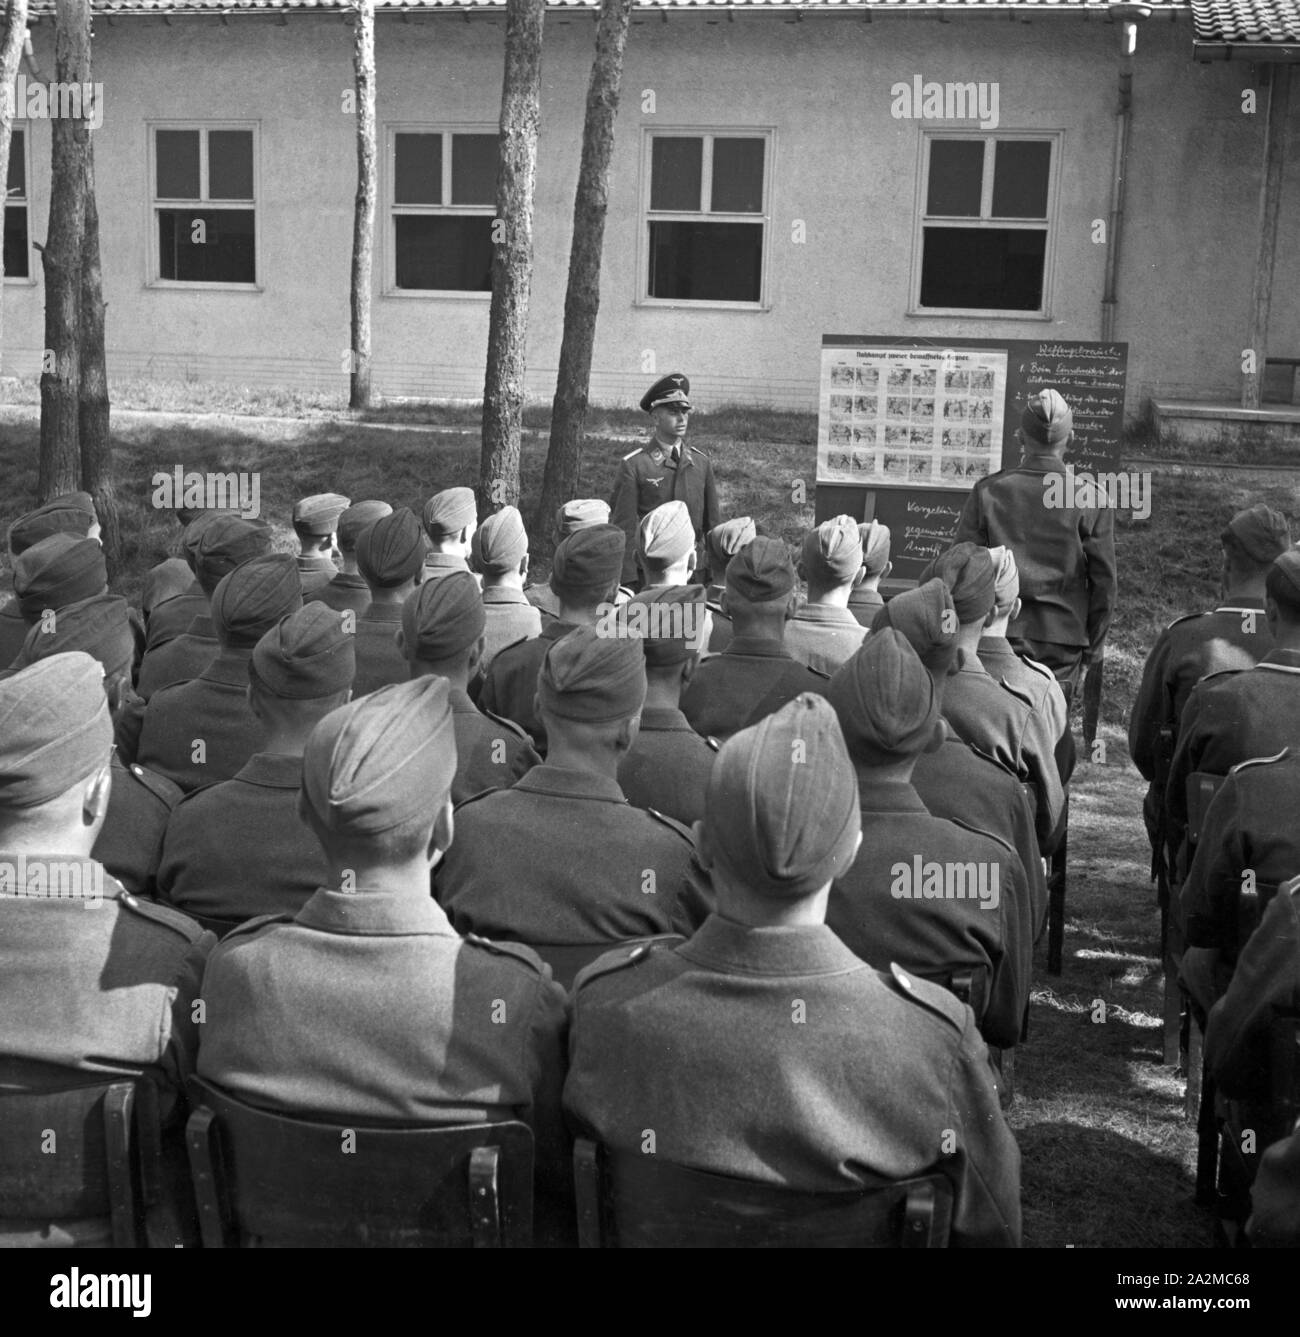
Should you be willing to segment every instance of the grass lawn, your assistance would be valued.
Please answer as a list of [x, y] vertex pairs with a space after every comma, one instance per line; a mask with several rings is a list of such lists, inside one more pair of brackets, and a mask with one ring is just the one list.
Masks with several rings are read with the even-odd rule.
[[[1217, 593], [1220, 529], [1234, 510], [1259, 499], [1300, 517], [1300, 485], [1284, 472], [1236, 475], [1209, 469], [1156, 469], [1150, 519], [1116, 521], [1121, 595], [1109, 645], [1102, 723], [1105, 761], [1081, 764], [1071, 791], [1070, 865], [1064, 974], [1049, 978], [1040, 947], [1029, 1040], [1016, 1055], [1017, 1101], [1011, 1116], [1022, 1149], [1026, 1244], [1041, 1247], [1198, 1247], [1210, 1241], [1209, 1219], [1191, 1204], [1193, 1136], [1180, 1114], [1180, 1084], [1160, 1062], [1158, 922], [1140, 813], [1143, 784], [1127, 758], [1123, 734], [1144, 657], [1159, 630], [1176, 615], [1210, 606]], [[297, 496], [327, 489], [419, 507], [431, 491], [477, 480], [477, 408], [390, 405], [367, 422], [335, 420], [336, 405], [297, 396], [288, 404], [195, 392], [187, 403], [202, 412], [293, 413], [285, 423], [223, 421], [196, 425], [164, 417], [118, 422], [115, 431], [127, 565], [114, 582], [124, 594], [136, 594], [146, 566], [169, 552], [179, 531], [174, 519], [149, 507], [152, 474], [174, 468], [260, 471], [262, 514], [275, 524], [284, 548], [293, 548], [288, 512]], [[792, 484], [801, 478], [813, 494], [815, 425], [809, 416], [726, 410], [694, 420], [691, 438], [713, 454], [724, 513], [749, 515], [793, 544], [813, 519], [813, 504], [791, 505]], [[31, 504], [36, 480], [36, 423], [10, 421], [0, 426], [0, 530]], [[619, 459], [643, 430], [643, 415], [620, 411], [594, 414], [583, 472], [583, 494], [607, 497]], [[536, 496], [544, 459], [546, 410], [529, 409], [522, 465], [522, 497]], [[118, 395], [134, 407], [179, 408], [165, 392]], [[394, 432], [390, 424], [431, 422], [417, 430]]]

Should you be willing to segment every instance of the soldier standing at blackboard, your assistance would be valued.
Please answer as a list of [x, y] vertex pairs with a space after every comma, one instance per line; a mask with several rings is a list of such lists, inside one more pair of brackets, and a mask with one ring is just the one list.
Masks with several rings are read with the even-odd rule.
[[1020, 576], [1021, 611], [1006, 633], [1016, 650], [1051, 667], [1070, 703], [1083, 670], [1101, 660], [1117, 592], [1113, 512], [1102, 488], [1096, 488], [1097, 506], [1075, 507], [1071, 488], [1064, 489], [1067, 505], [1049, 506], [1048, 476], [1065, 473], [1064, 453], [1073, 438], [1072, 411], [1057, 390], [1048, 388], [1031, 396], [1014, 437], [1023, 451], [1020, 462], [976, 483], [966, 501], [953, 542], [971, 541], [987, 547], [1003, 545], [1013, 551]]

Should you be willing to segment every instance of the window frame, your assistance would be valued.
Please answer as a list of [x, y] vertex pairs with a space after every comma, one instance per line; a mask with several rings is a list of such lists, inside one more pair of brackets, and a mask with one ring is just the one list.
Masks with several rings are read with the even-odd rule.
[[[777, 134], [775, 125], [727, 125], [644, 126], [642, 135], [637, 225], [637, 262], [633, 306], [684, 311], [715, 310], [766, 312], [772, 309], [770, 282], [772, 219], [772, 183], [776, 168]], [[700, 300], [657, 298], [650, 295], [650, 225], [652, 221], [696, 221], [702, 219], [726, 223], [762, 224], [763, 229], [759, 300], [736, 302], [713, 299]], [[703, 138], [701, 161], [701, 195], [711, 203], [713, 143], [714, 138], [756, 138], [764, 141], [762, 210], [755, 213], [713, 213], [704, 211], [652, 210], [650, 206], [654, 138]]]
[[[146, 199], [146, 221], [145, 287], [158, 289], [206, 292], [263, 292], [263, 261], [260, 162], [261, 121], [256, 119], [177, 120], [155, 119], [145, 121], [147, 186]], [[166, 279], [161, 276], [158, 225], [159, 209], [193, 208], [200, 207], [243, 209], [250, 207], [253, 213], [254, 264], [255, 278], [251, 283]], [[200, 131], [200, 191], [208, 191], [208, 131], [245, 130], [252, 132], [253, 200], [212, 200], [205, 194], [196, 201], [157, 196], [157, 134], [160, 131]]]
[[[1062, 130], [980, 129], [945, 128], [938, 125], [921, 130], [919, 138], [912, 253], [907, 316], [923, 318], [939, 317], [990, 320], [1051, 321], [1053, 317], [1054, 271], [1062, 158], [1065, 136]], [[925, 228], [927, 224], [972, 230], [1020, 230], [1045, 232], [1041, 302], [1037, 310], [923, 306], [920, 302], [924, 263]], [[1036, 219], [991, 218], [996, 143], [1001, 140], [1048, 142], [1051, 148], [1045, 217]], [[974, 218], [930, 216], [926, 213], [930, 164], [930, 147], [935, 140], [975, 139], [985, 144], [980, 216]]]
[[382, 190], [385, 223], [376, 239], [383, 276], [381, 297], [405, 300], [445, 300], [483, 303], [491, 300], [491, 288], [483, 290], [398, 288], [396, 281], [396, 219], [399, 213], [412, 216], [484, 216], [495, 219], [498, 215], [496, 201], [491, 205], [418, 204], [398, 204], [395, 200], [396, 174], [396, 135], [401, 134], [439, 134], [443, 136], [442, 167], [442, 193], [444, 201], [450, 200], [453, 163], [452, 136], [466, 134], [500, 136], [500, 124], [485, 122], [425, 122], [396, 121], [384, 123], [384, 154]]
[[[6, 181], [6, 209], [11, 202], [25, 208], [27, 216], [26, 237], [27, 271], [26, 276], [12, 275], [6, 270], [3, 282], [17, 286], [36, 286], [36, 266], [33, 262], [32, 227], [32, 213], [33, 207], [32, 194], [30, 122], [12, 124], [12, 132], [21, 133], [22, 139], [24, 194], [20, 197], [15, 196], [12, 201], [8, 198]], [[11, 136], [10, 159], [12, 164], [13, 141]]]

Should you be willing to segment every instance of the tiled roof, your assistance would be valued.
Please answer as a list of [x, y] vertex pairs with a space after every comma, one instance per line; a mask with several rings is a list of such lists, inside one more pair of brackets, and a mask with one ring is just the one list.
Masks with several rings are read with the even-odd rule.
[[[921, 12], [937, 10], [984, 10], [1006, 8], [1083, 12], [1107, 11], [1111, 0], [635, 0], [636, 10], [725, 9], [797, 11], [831, 11], [837, 9], [907, 10]], [[350, 0], [91, 0], [94, 12], [111, 14], [277, 12], [283, 10], [344, 10], [351, 7]], [[506, 0], [375, 0], [378, 11], [504, 10]], [[598, 10], [600, 0], [546, 0], [548, 10]], [[1188, 0], [1140, 0], [1145, 4], [1164, 10], [1186, 10]], [[54, 0], [31, 0], [30, 12], [37, 15], [54, 13]], [[1294, 6], [1296, 0], [1260, 0], [1277, 7]], [[1243, 7], [1250, 7], [1256, 0], [1247, 0]]]
[[1197, 43], [1224, 44], [1300, 44], [1300, 0], [1191, 0], [1194, 24], [1194, 37]]

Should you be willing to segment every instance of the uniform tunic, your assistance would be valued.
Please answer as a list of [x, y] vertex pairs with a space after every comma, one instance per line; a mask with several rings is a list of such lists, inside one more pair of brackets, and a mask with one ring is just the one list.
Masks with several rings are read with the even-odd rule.
[[627, 536], [622, 577], [622, 584], [631, 585], [639, 578], [636, 557], [638, 524], [646, 514], [671, 500], [681, 500], [686, 504], [695, 533], [697, 558], [703, 571], [707, 566], [703, 542], [705, 535], [721, 521], [712, 463], [704, 452], [683, 443], [679, 461], [674, 463], [670, 450], [653, 441], [624, 456], [618, 471], [610, 504], [610, 522], [622, 528]]
[[985, 636], [980, 639], [977, 649], [978, 658], [994, 679], [1028, 701], [1039, 720], [1043, 734], [1054, 742], [1054, 753], [1062, 786], [1067, 783], [1075, 768], [1076, 750], [1068, 725], [1069, 711], [1063, 690], [1050, 667], [1017, 653], [1006, 638]]
[[867, 632], [848, 609], [805, 603], [785, 626], [785, 648], [792, 656], [808, 666], [829, 676], [852, 656], [861, 645]]
[[296, 812], [302, 772], [302, 757], [258, 752], [230, 779], [193, 792], [180, 800], [167, 827], [158, 874], [158, 896], [185, 913], [236, 922], [264, 914], [295, 914], [327, 877], [327, 866], [319, 842]]
[[[853, 866], [833, 885], [826, 922], [854, 953], [883, 971], [892, 963], [944, 985], [952, 974], [970, 970], [981, 975], [983, 1003], [976, 1020], [990, 1045], [1015, 1046], [1029, 995], [1033, 937], [1025, 875], [1014, 850], [994, 836], [930, 815], [912, 785], [879, 781], [871, 771], [858, 767], [863, 843]], [[972, 873], [984, 872], [987, 898], [923, 898], [924, 885], [914, 877], [917, 856], [925, 863], [975, 865]], [[900, 864], [906, 871], [908, 897], [897, 895]], [[996, 905], [991, 891], [997, 877]], [[965, 890], [976, 888], [973, 875]]]
[[186, 632], [195, 617], [206, 616], [209, 611], [209, 599], [196, 578], [185, 592], [156, 605], [147, 615], [147, 629], [146, 652], [161, 646]]
[[508, 788], [542, 761], [524, 731], [508, 719], [484, 713], [476, 707], [466, 692], [453, 686], [449, 697], [457, 750], [457, 768], [451, 789], [452, 802], [458, 803], [491, 789]]
[[[617, 949], [578, 978], [571, 1000], [570, 1065], [563, 1103], [573, 1125], [616, 1150], [641, 1150], [646, 1129], [654, 1129], [656, 1157], [691, 1168], [806, 1191], [845, 1191], [940, 1170], [954, 1186], [952, 1245], [1014, 1247], [1020, 1243], [1019, 1151], [999, 1109], [995, 1080], [970, 1011], [946, 992], [895, 968], [882, 974], [857, 959], [825, 925], [752, 929], [714, 914], [688, 942]], [[941, 1155], [946, 1133], [954, 1135], [954, 1154]], [[795, 1025], [795, 999], [804, 1005]]]
[[698, 734], [725, 739], [772, 713], [804, 691], [824, 695], [829, 677], [799, 662], [781, 644], [764, 638], [734, 635], [724, 651], [701, 662], [682, 696], [681, 710]]
[[482, 671], [486, 672], [496, 655], [508, 646], [540, 635], [542, 627], [541, 613], [525, 596], [523, 591], [507, 586], [490, 586], [483, 589], [482, 596], [486, 621]]
[[191, 619], [187, 632], [151, 649], [147, 649], [141, 664], [136, 689], [142, 699], [147, 700], [160, 688], [176, 682], [190, 681], [199, 676], [221, 650], [207, 610]]
[[628, 801], [635, 807], [653, 809], [688, 825], [703, 818], [705, 794], [715, 752], [692, 728], [679, 709], [645, 708], [642, 712], [638, 736], [619, 766], [618, 782]]
[[310, 595], [323, 589], [338, 573], [338, 568], [330, 557], [320, 554], [300, 555], [296, 559], [302, 587], [302, 596], [305, 601]]
[[30, 628], [27, 622], [22, 618], [17, 600], [15, 599], [0, 611], [0, 669], [8, 668], [21, 650]]
[[351, 611], [360, 616], [370, 604], [371, 597], [368, 585], [360, 574], [340, 571], [324, 584], [304, 596], [304, 602], [319, 601], [340, 612]]
[[537, 752], [544, 757], [547, 749], [546, 733], [534, 704], [541, 665], [549, 646], [574, 628], [575, 624], [556, 620], [544, 626], [538, 637], [517, 643], [499, 652], [482, 682], [477, 701], [480, 709], [513, 721], [529, 735]]
[[405, 653], [397, 646], [396, 635], [401, 627], [402, 606], [398, 604], [372, 604], [356, 620], [355, 631], [356, 672], [353, 687], [353, 701], [385, 685], [409, 681], [410, 669]]
[[112, 760], [112, 779], [107, 814], [92, 851], [93, 858], [101, 863], [130, 893], [153, 897], [164, 836], [170, 817], [183, 792], [173, 782], [138, 765], [126, 766], [115, 753]]
[[848, 610], [860, 624], [866, 628], [870, 627], [876, 615], [885, 602], [878, 590], [858, 586], [850, 592]]

